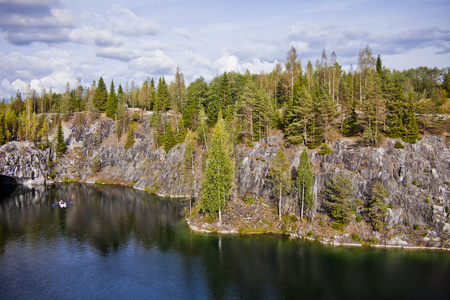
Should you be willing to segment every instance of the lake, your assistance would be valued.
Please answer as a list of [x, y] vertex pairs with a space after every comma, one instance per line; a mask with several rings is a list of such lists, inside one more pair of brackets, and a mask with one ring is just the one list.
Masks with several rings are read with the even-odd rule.
[[[188, 204], [180, 200], [159, 198], [131, 188], [75, 184], [59, 184], [47, 189], [1, 186], [0, 199], [0, 299], [275, 299], [450, 299], [450, 252], [335, 247], [273, 235], [253, 236], [202, 234], [191, 232], [183, 218], [183, 211]], [[61, 199], [69, 203], [67, 208], [62, 209], [54, 204]]]

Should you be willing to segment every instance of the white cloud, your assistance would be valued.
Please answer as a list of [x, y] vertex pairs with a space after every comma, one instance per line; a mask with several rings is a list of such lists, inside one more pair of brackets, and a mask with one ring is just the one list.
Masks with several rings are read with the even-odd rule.
[[112, 31], [115, 33], [123, 35], [139, 36], [144, 35], [153, 35], [157, 34], [161, 30], [158, 24], [149, 19], [139, 17], [128, 9], [122, 7], [114, 4], [110, 12], [109, 21]]

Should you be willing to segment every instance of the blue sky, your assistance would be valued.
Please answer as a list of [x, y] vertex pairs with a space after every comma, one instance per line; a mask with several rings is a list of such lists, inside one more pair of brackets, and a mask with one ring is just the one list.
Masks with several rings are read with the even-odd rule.
[[271, 72], [277, 62], [284, 62], [287, 52], [291, 46], [295, 46], [304, 67], [310, 59], [314, 64], [325, 48], [329, 56], [332, 51], [336, 52], [338, 61], [347, 71], [352, 64], [356, 69], [358, 52], [368, 44], [375, 55], [380, 54], [384, 65], [391, 69], [401, 70], [423, 66], [444, 68], [450, 66], [450, 1], [433, 0], [429, 1], [373, 1], [353, 0], [337, 1], [327, 0], [305, 1], [187, 1], [171, 0], [167, 1], [45, 0], [0, 0], [0, 98], [10, 98], [18, 89], [25, 94], [28, 84], [40, 94], [43, 88], [62, 92], [67, 82], [73, 87], [77, 78], [81, 78], [81, 85], [88, 86], [102, 75], [108, 87], [113, 78], [116, 85], [134, 82], [139, 85], [148, 77], [158, 78], [163, 75], [170, 82], [178, 65], [188, 83], [201, 75], [207, 80], [226, 71], [244, 72], [248, 68], [252, 73]]

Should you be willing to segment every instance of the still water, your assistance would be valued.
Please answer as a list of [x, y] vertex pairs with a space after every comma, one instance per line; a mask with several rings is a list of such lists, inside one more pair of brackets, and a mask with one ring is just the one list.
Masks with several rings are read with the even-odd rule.
[[[27, 190], [23, 188], [0, 187], [0, 299], [279, 299], [450, 299], [450, 252], [440, 252], [328, 247], [318, 244], [275, 236], [227, 236], [198, 234], [190, 231], [182, 217], [183, 205], [179, 200], [161, 199], [133, 189], [107, 186], [64, 184], [45, 190]], [[71, 203], [64, 209], [52, 205], [61, 199]]]

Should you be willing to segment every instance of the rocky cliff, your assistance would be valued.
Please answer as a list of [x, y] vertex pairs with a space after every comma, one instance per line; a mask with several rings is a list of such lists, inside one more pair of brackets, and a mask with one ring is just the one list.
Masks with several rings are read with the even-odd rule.
[[[205, 149], [198, 148], [195, 153], [195, 182], [190, 188], [184, 180], [182, 169], [185, 143], [178, 144], [167, 153], [160, 147], [156, 147], [148, 119], [143, 119], [135, 132], [135, 145], [129, 149], [124, 149], [125, 137], [119, 140], [114, 133], [115, 124], [111, 119], [91, 120], [80, 116], [77, 120], [63, 124], [68, 152], [58, 159], [50, 150], [43, 151], [36, 149], [33, 144], [24, 142], [12, 142], [0, 148], [0, 160], [1, 174], [7, 178], [14, 178], [18, 183], [29, 184], [46, 184], [52, 181], [49, 177], [49, 162], [55, 166], [54, 181], [71, 180], [92, 183], [118, 183], [131, 185], [139, 189], [145, 189], [161, 196], [183, 197], [191, 187], [194, 195], [199, 195], [202, 177], [201, 168]], [[450, 151], [444, 137], [426, 136], [414, 145], [405, 144], [405, 149], [398, 149], [394, 147], [397, 140], [387, 139], [380, 147], [366, 147], [359, 145], [357, 141], [350, 139], [342, 139], [329, 143], [333, 153], [326, 155], [318, 154], [316, 150], [308, 150], [314, 172], [314, 189], [316, 201], [316, 207], [312, 214], [326, 216], [326, 208], [323, 195], [326, 186], [334, 173], [342, 172], [351, 177], [358, 197], [366, 203], [372, 195], [372, 187], [378, 180], [388, 189], [390, 196], [385, 200], [389, 208], [389, 215], [386, 221], [390, 228], [400, 225], [412, 228], [416, 225], [429, 229], [431, 233], [440, 236], [447, 236], [450, 230], [448, 209], [450, 205]], [[263, 199], [270, 206], [275, 206], [269, 169], [278, 149], [283, 146], [291, 164], [291, 175], [295, 177], [300, 154], [304, 147], [285, 144], [282, 135], [274, 133], [268, 139], [249, 148], [241, 144], [235, 148], [235, 183], [232, 195], [232, 202], [248, 198]], [[299, 207], [295, 193], [283, 199], [283, 212], [298, 213]], [[92, 170], [92, 161], [96, 155], [102, 167], [100, 172]]]

